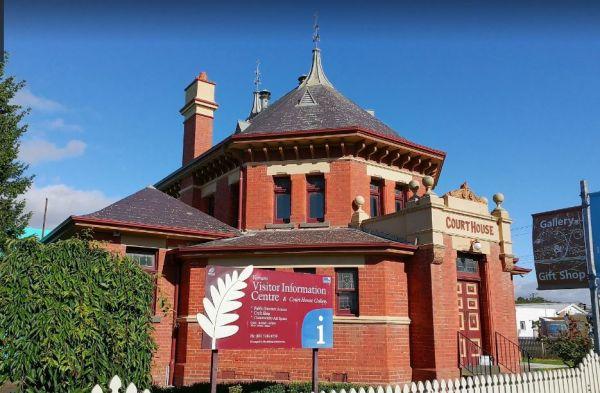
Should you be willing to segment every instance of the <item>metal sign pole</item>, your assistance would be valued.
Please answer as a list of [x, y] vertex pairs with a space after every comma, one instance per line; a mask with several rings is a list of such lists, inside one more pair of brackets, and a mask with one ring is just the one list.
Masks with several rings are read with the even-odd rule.
[[318, 348], [313, 348], [312, 353], [312, 392], [315, 393], [319, 393], [318, 386]]
[[588, 270], [590, 294], [591, 298], [591, 305], [593, 332], [594, 348], [596, 353], [600, 353], [600, 337], [599, 333], [600, 321], [600, 316], [598, 312], [598, 289], [593, 248], [593, 236], [592, 232], [590, 208], [587, 181], [583, 180], [580, 183], [583, 215], [586, 250], [586, 258]]
[[211, 352], [211, 359], [210, 380], [210, 393], [216, 393], [217, 391], [217, 381], [218, 359], [218, 350], [214, 349]]

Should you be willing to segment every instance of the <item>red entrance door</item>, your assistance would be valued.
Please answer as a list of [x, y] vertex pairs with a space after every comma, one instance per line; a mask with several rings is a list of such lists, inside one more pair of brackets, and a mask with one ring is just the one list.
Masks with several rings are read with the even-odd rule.
[[482, 335], [481, 326], [480, 299], [480, 287], [479, 282], [473, 281], [465, 281], [459, 280], [457, 283], [458, 305], [459, 313], [459, 340], [461, 363], [465, 365], [479, 365], [481, 360]]

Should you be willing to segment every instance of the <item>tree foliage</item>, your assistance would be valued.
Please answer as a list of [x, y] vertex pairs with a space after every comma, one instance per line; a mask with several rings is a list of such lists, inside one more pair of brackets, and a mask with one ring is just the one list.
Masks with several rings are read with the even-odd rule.
[[28, 110], [23, 110], [20, 106], [12, 104], [11, 101], [17, 92], [24, 87], [24, 82], [17, 82], [14, 77], [6, 77], [5, 74], [6, 54], [0, 64], [0, 253], [8, 239], [15, 239], [22, 235], [30, 217], [30, 213], [25, 212], [25, 202], [21, 197], [31, 185], [32, 177], [23, 175], [28, 166], [18, 160], [19, 144], [20, 137], [27, 131], [27, 126], [21, 123]]
[[587, 322], [577, 320], [571, 317], [567, 316], [568, 320], [568, 328], [557, 337], [542, 339], [547, 343], [549, 352], [555, 355], [570, 367], [574, 367], [580, 363], [589, 352], [592, 347], [592, 342], [589, 333], [589, 327]]
[[532, 294], [528, 297], [527, 297], [518, 296], [515, 302], [517, 304], [523, 304], [542, 303], [554, 303], [542, 297], [537, 296], [534, 294]]
[[17, 383], [23, 392], [89, 392], [96, 383], [107, 384], [112, 376], [117, 375], [140, 386], [151, 386], [150, 370], [152, 353], [156, 347], [152, 339], [151, 310], [153, 287], [152, 278], [130, 259], [110, 253], [96, 243], [75, 239], [45, 245], [32, 238], [8, 242], [6, 253], [0, 261], [0, 382], [9, 381]]

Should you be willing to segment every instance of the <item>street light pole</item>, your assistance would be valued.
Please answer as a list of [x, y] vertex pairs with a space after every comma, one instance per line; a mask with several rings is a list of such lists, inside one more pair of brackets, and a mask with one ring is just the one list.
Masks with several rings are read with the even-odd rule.
[[586, 251], [586, 257], [588, 272], [591, 301], [591, 305], [593, 332], [594, 348], [595, 352], [600, 354], [600, 337], [599, 333], [600, 321], [600, 316], [598, 312], [598, 289], [596, 273], [596, 268], [594, 259], [593, 244], [593, 239], [590, 209], [587, 180], [581, 180], [580, 185], [581, 190], [582, 208], [584, 227]]

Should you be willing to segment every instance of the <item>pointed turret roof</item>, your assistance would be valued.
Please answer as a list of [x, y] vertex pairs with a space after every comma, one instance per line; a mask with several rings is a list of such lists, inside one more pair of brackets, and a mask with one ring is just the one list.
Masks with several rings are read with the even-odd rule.
[[292, 131], [326, 129], [354, 128], [356, 127], [395, 137], [399, 136], [395, 131], [337, 91], [325, 75], [322, 64], [320, 48], [314, 48], [312, 54], [312, 62], [311, 69], [307, 77], [298, 86], [268, 107], [263, 109], [250, 119], [250, 125], [243, 130], [241, 134], [277, 133]]

